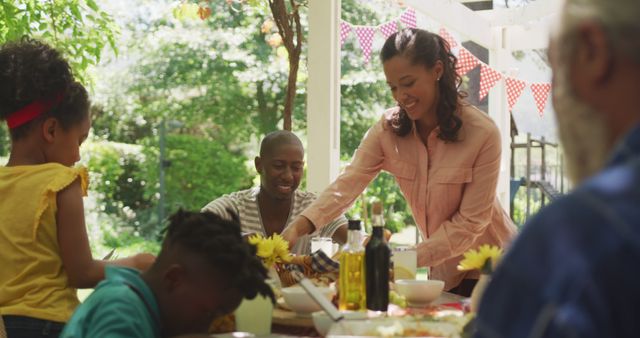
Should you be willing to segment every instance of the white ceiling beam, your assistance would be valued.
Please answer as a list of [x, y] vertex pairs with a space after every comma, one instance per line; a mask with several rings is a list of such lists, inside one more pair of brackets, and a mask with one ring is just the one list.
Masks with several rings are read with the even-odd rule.
[[457, 1], [447, 0], [405, 0], [406, 5], [411, 7], [435, 21], [440, 22], [447, 28], [455, 31], [463, 35], [466, 39], [471, 40], [484, 47], [490, 49], [494, 48], [490, 22], [478, 15], [473, 11]]
[[514, 26], [509, 26], [504, 28], [504, 35], [503, 48], [513, 50], [544, 49], [548, 47], [549, 40], [552, 23], [555, 19], [555, 14], [544, 19], [531, 24]]
[[[509, 9], [497, 9], [489, 11], [473, 11], [457, 1], [451, 0], [405, 0], [406, 4], [426, 16], [461, 35], [465, 39], [471, 40], [488, 49], [504, 48], [510, 50], [523, 50], [547, 48], [551, 24], [555, 19], [560, 10], [560, 1], [552, 0], [537, 0], [526, 6]], [[504, 27], [502, 38], [497, 40], [492, 33], [495, 28]], [[493, 12], [490, 17], [487, 12]], [[493, 22], [487, 19], [493, 17]]]
[[553, 0], [537, 0], [523, 6], [512, 8], [501, 8], [490, 10], [483, 10], [474, 12], [489, 22], [492, 26], [505, 26], [524, 25], [559, 12], [563, 1]]

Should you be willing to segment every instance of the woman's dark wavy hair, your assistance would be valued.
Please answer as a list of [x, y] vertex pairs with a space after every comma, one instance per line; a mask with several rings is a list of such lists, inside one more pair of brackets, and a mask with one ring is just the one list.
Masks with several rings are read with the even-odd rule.
[[61, 93], [64, 98], [56, 105], [39, 117], [25, 124], [10, 130], [11, 138], [15, 140], [25, 136], [33, 126], [49, 117], [54, 117], [60, 122], [62, 127], [66, 129], [79, 123], [88, 117], [90, 104], [86, 89], [78, 82], [74, 78], [68, 62], [62, 57], [61, 53], [44, 43], [28, 38], [24, 38], [19, 41], [7, 43], [0, 47], [0, 120], [5, 120], [13, 113], [36, 100], [48, 100], [56, 98]]
[[[179, 210], [169, 218], [169, 224], [165, 230], [165, 237], [163, 246], [178, 246], [182, 249], [200, 256], [204, 259], [217, 271], [225, 274], [229, 279], [229, 285], [239, 290], [245, 298], [252, 299], [258, 294], [269, 297], [275, 302], [275, 298], [271, 288], [265, 281], [268, 275], [268, 271], [256, 255], [256, 248], [242, 238], [240, 225], [236, 215], [230, 211], [235, 220], [227, 220], [211, 212], [192, 212]], [[161, 251], [159, 258], [165, 254]]]
[[[385, 42], [380, 54], [382, 64], [397, 55], [409, 58], [413, 65], [423, 65], [429, 69], [433, 67], [439, 59], [443, 65], [443, 73], [438, 82], [439, 96], [436, 108], [436, 113], [440, 129], [439, 138], [447, 142], [454, 142], [458, 140], [458, 132], [462, 126], [462, 120], [454, 113], [458, 110], [459, 99], [466, 97], [466, 93], [458, 91], [461, 82], [461, 78], [456, 71], [457, 59], [451, 52], [448, 42], [438, 35], [421, 29], [408, 28], [392, 34]], [[397, 136], [406, 136], [412, 130], [412, 122], [404, 109], [401, 106], [388, 123]]]

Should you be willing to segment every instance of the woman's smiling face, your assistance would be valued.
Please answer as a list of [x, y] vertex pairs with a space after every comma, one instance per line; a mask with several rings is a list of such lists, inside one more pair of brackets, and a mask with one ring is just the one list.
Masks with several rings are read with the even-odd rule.
[[420, 119], [429, 113], [435, 114], [435, 109], [438, 98], [438, 80], [442, 73], [442, 63], [438, 60], [433, 67], [429, 68], [421, 64], [412, 63], [410, 59], [401, 55], [397, 55], [383, 63], [383, 67], [387, 82], [394, 98], [402, 108], [404, 108], [410, 119], [415, 121]]

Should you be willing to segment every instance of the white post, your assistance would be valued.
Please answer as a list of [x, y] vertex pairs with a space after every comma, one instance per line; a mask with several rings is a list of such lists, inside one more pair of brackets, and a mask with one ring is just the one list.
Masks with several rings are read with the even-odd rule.
[[320, 192], [338, 176], [340, 161], [340, 50], [339, 40], [340, 32], [341, 0], [309, 0], [308, 22], [309, 26], [308, 46], [307, 112], [307, 191]]
[[[502, 79], [489, 91], [489, 114], [492, 118], [500, 130], [502, 142], [502, 156], [497, 191], [497, 195], [504, 209], [509, 213], [510, 207], [510, 176], [511, 140], [510, 136], [511, 128], [510, 114], [507, 101], [505, 81]], [[492, 34], [494, 38], [493, 48], [489, 49], [489, 65], [494, 69], [503, 73], [507, 73], [507, 63], [510, 52], [505, 44], [504, 28], [500, 27], [492, 28]]]

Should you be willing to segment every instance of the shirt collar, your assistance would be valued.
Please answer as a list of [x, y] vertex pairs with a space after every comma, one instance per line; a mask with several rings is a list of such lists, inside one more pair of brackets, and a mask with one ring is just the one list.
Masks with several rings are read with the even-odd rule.
[[624, 137], [617, 145], [614, 149], [613, 154], [609, 162], [608, 161], [608, 166], [612, 166], [622, 164], [639, 155], [640, 155], [640, 124], [631, 129]]

